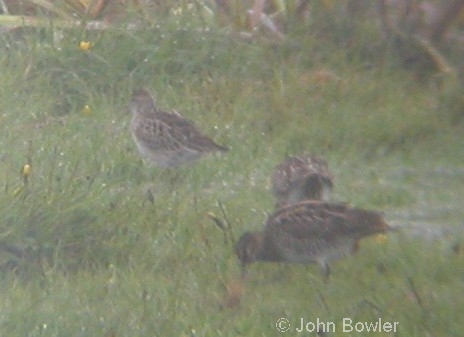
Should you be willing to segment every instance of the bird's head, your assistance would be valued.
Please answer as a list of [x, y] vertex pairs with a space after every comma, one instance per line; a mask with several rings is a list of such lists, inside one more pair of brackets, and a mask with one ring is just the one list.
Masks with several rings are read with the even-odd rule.
[[142, 114], [145, 112], [151, 111], [155, 109], [155, 101], [153, 97], [147, 89], [143, 88], [138, 89], [134, 90], [130, 103], [130, 109], [133, 114]]
[[247, 266], [252, 263], [259, 259], [262, 247], [263, 240], [263, 236], [262, 232], [245, 232], [240, 238], [237, 242], [235, 246], [235, 251], [238, 258], [241, 264], [242, 270], [242, 275], [245, 275]]

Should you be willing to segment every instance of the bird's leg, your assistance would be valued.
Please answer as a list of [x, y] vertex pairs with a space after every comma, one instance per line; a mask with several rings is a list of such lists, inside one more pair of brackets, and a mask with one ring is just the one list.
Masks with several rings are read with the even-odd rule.
[[241, 263], [241, 277], [242, 281], [246, 281], [248, 278], [249, 272], [248, 274], [247, 264], [245, 263]]
[[360, 248], [360, 244], [359, 241], [356, 241], [353, 246], [352, 249], [351, 254], [353, 255], [357, 254]]
[[324, 283], [328, 283], [331, 271], [330, 266], [325, 261], [321, 261], [320, 264], [322, 271]]
[[166, 170], [165, 168], [166, 176], [166, 177], [171, 188], [174, 188], [179, 185], [179, 180], [180, 182], [181, 175], [178, 170], [175, 170], [171, 168], [167, 168]]

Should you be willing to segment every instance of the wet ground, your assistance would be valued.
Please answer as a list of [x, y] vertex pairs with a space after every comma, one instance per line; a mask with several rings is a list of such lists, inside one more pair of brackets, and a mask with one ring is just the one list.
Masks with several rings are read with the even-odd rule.
[[386, 179], [403, 185], [411, 194], [415, 200], [412, 207], [393, 209], [386, 213], [392, 225], [400, 227], [405, 234], [430, 240], [444, 239], [453, 241], [455, 237], [464, 235], [464, 167], [449, 167], [439, 166], [437, 167], [423, 167], [419, 169], [405, 168], [397, 168], [387, 173]]

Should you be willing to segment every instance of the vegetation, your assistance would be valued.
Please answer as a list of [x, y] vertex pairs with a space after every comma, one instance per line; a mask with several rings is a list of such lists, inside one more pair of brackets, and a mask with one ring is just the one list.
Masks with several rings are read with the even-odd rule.
[[[399, 321], [399, 332], [382, 332], [378, 336], [458, 336], [463, 324], [455, 313], [464, 311], [463, 283], [462, 211], [464, 168], [464, 104], [459, 76], [450, 78], [432, 67], [403, 58], [394, 46], [381, 39], [374, 20], [354, 25], [334, 14], [308, 22], [288, 17], [284, 39], [263, 32], [250, 37], [220, 20], [205, 20], [196, 7], [183, 6], [157, 11], [145, 7], [142, 15], [133, 7], [120, 25], [102, 30], [57, 28], [52, 24], [34, 28], [19, 28], [0, 35], [0, 273], [0, 336], [279, 336], [274, 323], [284, 316], [295, 329], [302, 317], [306, 321], [336, 322], [337, 330], [329, 336], [369, 336], [373, 332], [343, 333], [342, 318], [351, 318], [354, 322]], [[314, 152], [326, 158], [336, 177], [334, 199], [385, 212], [387, 220], [405, 228], [386, 237], [366, 240], [357, 256], [335, 263], [330, 284], [324, 284], [316, 266], [254, 265], [246, 282], [241, 282], [232, 241], [244, 231], [259, 228], [274, 205], [267, 181], [273, 168], [287, 154]], [[130, 116], [127, 107], [132, 89], [140, 85], [154, 90], [160, 106], [181, 111], [218, 142], [232, 147], [228, 154], [207, 157], [194, 165], [166, 172], [141, 160], [129, 133]], [[451, 50], [447, 60], [458, 68], [461, 57]], [[231, 232], [218, 227], [213, 219], [231, 227]], [[132, 29], [125, 24], [135, 20], [144, 23]]]

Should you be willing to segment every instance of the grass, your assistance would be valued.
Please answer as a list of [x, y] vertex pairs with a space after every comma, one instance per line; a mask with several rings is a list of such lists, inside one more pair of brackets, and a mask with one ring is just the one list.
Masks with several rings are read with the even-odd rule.
[[[302, 316], [307, 321], [334, 321], [338, 327], [333, 336], [368, 335], [372, 333], [341, 333], [341, 322], [345, 316], [356, 321], [400, 321], [399, 333], [377, 333], [382, 336], [458, 335], [462, 326], [454, 314], [463, 310], [462, 231], [454, 231], [462, 222], [463, 179], [462, 100], [451, 91], [442, 92], [433, 77], [422, 83], [400, 66], [367, 66], [363, 50], [342, 49], [325, 35], [293, 33], [281, 45], [265, 40], [245, 41], [221, 29], [198, 30], [198, 23], [180, 22], [175, 18], [148, 25], [146, 29], [135, 31], [117, 30], [97, 33], [47, 28], [14, 36], [3, 34], [0, 58], [3, 79], [0, 85], [0, 285], [0, 333], [9, 336], [278, 336], [275, 321], [286, 316], [294, 327]], [[247, 285], [238, 283], [239, 268], [230, 242], [206, 214], [212, 211], [221, 221], [230, 220], [234, 236], [260, 227], [273, 204], [268, 178], [273, 168], [287, 153], [316, 152], [327, 158], [336, 177], [335, 199], [384, 211], [388, 220], [405, 224], [416, 223], [453, 230], [441, 238], [429, 241], [404, 233], [393, 234], [382, 244], [373, 239], [366, 240], [359, 255], [334, 264], [332, 281], [325, 285], [316, 266], [253, 265]], [[160, 106], [178, 109], [218, 142], [232, 147], [229, 154], [206, 158], [195, 165], [167, 173], [146, 164], [139, 157], [128, 130], [130, 117], [126, 108], [132, 89], [140, 84], [155, 90]], [[82, 39], [95, 43], [89, 51], [78, 50]], [[33, 168], [26, 181], [21, 172], [26, 163]], [[13, 254], [4, 247], [16, 247], [21, 253]]]

